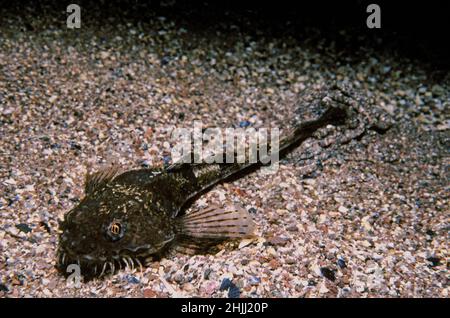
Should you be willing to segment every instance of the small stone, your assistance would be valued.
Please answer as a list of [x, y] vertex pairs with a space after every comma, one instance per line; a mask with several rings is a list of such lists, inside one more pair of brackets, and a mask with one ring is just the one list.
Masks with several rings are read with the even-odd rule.
[[338, 211], [342, 213], [347, 213], [348, 211], [348, 209], [347, 208], [343, 206], [339, 206]]
[[287, 244], [288, 240], [288, 239], [278, 236], [274, 236], [276, 237], [272, 237], [267, 240], [268, 243], [275, 246], [285, 246]]
[[100, 54], [101, 59], [107, 59], [110, 55], [110, 53], [106, 51], [102, 51]]
[[51, 233], [51, 230], [49, 226], [46, 222], [42, 221], [38, 223], [40, 224], [39, 225], [45, 229], [47, 233]]
[[140, 166], [144, 168], [148, 168], [151, 167], [151, 163], [147, 160], [139, 160], [139, 162], [138, 162]]
[[322, 284], [321, 285], [319, 289], [319, 292], [320, 294], [324, 294], [328, 292], [329, 292], [329, 290], [324, 283]]
[[348, 275], [344, 275], [342, 278], [342, 283], [346, 285], [348, 285], [350, 283], [350, 279]]
[[15, 185], [17, 184], [15, 180], [10, 178], [11, 179], [7, 179], [2, 182], [10, 185]]
[[246, 127], [250, 126], [250, 122], [246, 120], [245, 121], [241, 121], [239, 124], [239, 127], [242, 128], [246, 128]]
[[150, 127], [146, 129], [144, 136], [144, 138], [148, 140], [149, 139], [151, 139], [153, 135], [153, 129]]
[[267, 250], [267, 253], [273, 257], [275, 258], [278, 257], [278, 253], [276, 251], [273, 247], [269, 247]]
[[0, 290], [1, 292], [5, 292], [5, 293], [9, 291], [8, 287], [6, 285], [2, 284], [0, 284]]
[[289, 257], [286, 259], [286, 264], [292, 265], [297, 263], [297, 260], [295, 258]]
[[280, 267], [280, 263], [275, 259], [273, 259], [268, 263], [269, 266], [272, 270], [276, 269]]
[[217, 289], [217, 282], [209, 281], [204, 288], [204, 292], [208, 295], [212, 295]]
[[47, 286], [50, 290], [54, 290], [55, 289], [57, 285], [57, 281], [55, 280], [51, 280], [48, 284], [48, 286]]
[[334, 271], [329, 269], [330, 268], [322, 267], [320, 269], [321, 273], [325, 278], [329, 279], [329, 280], [334, 282], [336, 278], [335, 275]]
[[270, 95], [273, 95], [275, 91], [271, 88], [266, 88], [265, 92]]
[[184, 281], [184, 274], [182, 273], [176, 273], [173, 278], [173, 280], [179, 284], [182, 284]]
[[168, 56], [164, 56], [161, 60], [161, 65], [163, 65], [163, 66], [168, 64], [170, 62], [170, 58]]
[[240, 242], [238, 248], [241, 249], [253, 243], [254, 241], [253, 237], [248, 239], [244, 239], [240, 241], [242, 242]]
[[138, 278], [132, 275], [127, 275], [126, 278], [129, 283], [134, 284], [139, 284], [140, 282]]
[[412, 263], [411, 264], [416, 262], [416, 258], [410, 253], [412, 252], [407, 251], [404, 253], [404, 257], [405, 259], [408, 263]]
[[15, 286], [21, 286], [23, 285], [23, 281], [20, 277], [16, 275], [16, 276], [13, 277], [11, 281], [11, 283]]
[[435, 267], [440, 265], [440, 258], [436, 257], [428, 257], [427, 260], [428, 261], [431, 263], [430, 267]]
[[241, 264], [244, 265], [244, 266], [249, 264], [251, 262], [247, 259], [243, 259], [242, 261], [241, 259]]
[[260, 278], [255, 276], [251, 276], [249, 279], [249, 281], [250, 285], [254, 285], [252, 286], [259, 285], [261, 283], [261, 279]]
[[240, 296], [240, 289], [235, 284], [231, 283], [228, 293], [228, 298], [239, 298]]
[[431, 91], [432, 89], [433, 94], [437, 96], [443, 95], [445, 94], [445, 90], [442, 86], [435, 84], [437, 85], [433, 85]]
[[54, 103], [58, 97], [56, 95], [52, 95], [49, 99], [49, 103]]
[[232, 284], [230, 279], [226, 278], [224, 278], [219, 288], [220, 291], [226, 290], [226, 289], [230, 288], [231, 284]]
[[346, 268], [347, 267], [345, 261], [341, 258], [339, 258], [337, 262], [338, 266], [343, 269], [344, 268]]
[[82, 147], [77, 143], [73, 141], [70, 141], [69, 144], [72, 150], [78, 150], [78, 151], [82, 150]]
[[165, 156], [164, 155], [163, 160], [164, 165], [169, 165], [171, 160], [171, 157], [169, 156]]
[[209, 267], [208, 269], [206, 269], [203, 276], [205, 280], [208, 280], [210, 275], [212, 271]]
[[27, 224], [23, 223], [20, 223], [16, 225], [16, 228], [25, 233], [28, 233], [32, 231], [32, 230]]
[[391, 71], [391, 67], [389, 66], [383, 66], [382, 71], [383, 74], [386, 74], [390, 72]]
[[158, 293], [151, 289], [147, 289], [149, 288], [146, 289], [145, 288], [143, 293], [145, 298], [156, 298], [158, 295]]

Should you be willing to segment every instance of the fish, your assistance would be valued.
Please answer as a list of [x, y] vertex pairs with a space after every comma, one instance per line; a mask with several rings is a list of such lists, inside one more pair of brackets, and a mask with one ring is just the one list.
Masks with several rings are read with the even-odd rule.
[[[116, 164], [86, 176], [84, 196], [76, 206], [65, 214], [60, 224], [60, 233], [57, 254], [57, 269], [65, 275], [70, 264], [79, 264], [82, 277], [88, 280], [113, 274], [125, 267], [134, 268], [147, 266], [148, 259], [155, 259], [175, 250], [197, 253], [225, 240], [246, 238], [253, 235], [254, 225], [250, 214], [242, 207], [235, 205], [223, 207], [209, 207], [188, 213], [186, 211], [198, 197], [219, 183], [246, 175], [264, 165], [259, 162], [229, 163], [175, 163], [164, 169], [147, 168], [123, 171]], [[278, 151], [280, 157], [308, 138], [318, 129], [330, 124], [337, 125], [343, 123], [348, 114], [344, 107], [331, 106], [319, 118], [299, 124], [284, 138], [280, 140]]]

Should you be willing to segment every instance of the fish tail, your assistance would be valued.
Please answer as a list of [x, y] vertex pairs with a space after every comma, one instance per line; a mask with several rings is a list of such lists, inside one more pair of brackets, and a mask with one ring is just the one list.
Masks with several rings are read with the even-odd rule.
[[324, 113], [321, 117], [316, 120], [309, 121], [302, 123], [298, 124], [288, 135], [280, 141], [279, 151], [279, 155], [282, 156], [288, 152], [292, 147], [296, 147], [305, 140], [313, 135], [316, 130], [329, 124], [342, 124], [345, 120], [347, 116], [347, 112], [345, 108], [339, 107], [329, 107]]
[[[304, 122], [298, 124], [280, 140], [276, 148], [273, 145], [271, 139], [267, 144], [268, 153], [264, 155], [260, 153], [258, 162], [251, 162], [228, 164], [218, 164], [217, 168], [220, 172], [217, 174], [221, 180], [229, 177], [246, 170], [250, 171], [252, 168], [256, 168], [264, 164], [262, 162], [269, 162], [273, 163], [273, 158], [278, 159], [283, 157], [292, 150], [300, 145], [304, 141], [312, 136], [317, 130], [330, 124], [335, 125], [339, 125], [343, 124], [348, 116], [346, 107], [330, 106], [326, 110], [318, 119]], [[209, 175], [213, 175], [210, 172]]]
[[181, 217], [181, 234], [198, 239], [219, 239], [242, 238], [253, 236], [254, 224], [249, 213], [244, 208], [232, 205], [224, 208], [210, 207], [190, 213]]
[[272, 145], [272, 139], [267, 145], [267, 154], [263, 155], [259, 153], [259, 162], [247, 161], [243, 163], [238, 163], [236, 151], [233, 153], [233, 163], [227, 163], [228, 155], [225, 151], [221, 154], [223, 163], [202, 163], [192, 164], [193, 153], [189, 153], [186, 158], [168, 167], [166, 171], [173, 172], [182, 172], [185, 178], [189, 179], [189, 184], [195, 184], [194, 188], [189, 190], [188, 201], [193, 196], [208, 189], [217, 183], [239, 175], [243, 175], [255, 170], [259, 167], [268, 162], [272, 163], [285, 155], [313, 135], [316, 130], [329, 124], [337, 125], [343, 123], [347, 117], [347, 113], [345, 107], [338, 107], [330, 106], [318, 119], [304, 122], [295, 126], [293, 130], [289, 133], [277, 143], [278, 148]]

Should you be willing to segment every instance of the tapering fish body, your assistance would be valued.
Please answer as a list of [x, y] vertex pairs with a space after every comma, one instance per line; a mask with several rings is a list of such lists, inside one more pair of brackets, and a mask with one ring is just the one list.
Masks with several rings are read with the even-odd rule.
[[[252, 229], [251, 219], [245, 210], [234, 207], [222, 209], [207, 209], [186, 215], [182, 213], [193, 199], [219, 182], [239, 173], [257, 167], [258, 163], [191, 164], [183, 163], [174, 165], [162, 171], [147, 169], [133, 170], [121, 173], [117, 169], [111, 168], [86, 177], [85, 196], [78, 206], [67, 213], [61, 225], [62, 232], [60, 239], [58, 266], [63, 272], [69, 263], [79, 263], [84, 277], [102, 275], [106, 272], [113, 272], [123, 265], [141, 265], [141, 260], [149, 256], [156, 255], [169, 248], [187, 242], [195, 244], [219, 239], [236, 238], [251, 235]], [[281, 140], [279, 150], [281, 155], [297, 144], [309, 137], [319, 128], [331, 123], [337, 123], [345, 117], [345, 111], [339, 108], [331, 107], [319, 119], [299, 125], [287, 138]]]

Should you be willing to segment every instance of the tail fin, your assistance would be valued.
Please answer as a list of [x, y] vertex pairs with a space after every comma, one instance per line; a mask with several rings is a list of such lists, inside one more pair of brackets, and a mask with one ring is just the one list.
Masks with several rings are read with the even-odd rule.
[[182, 219], [182, 234], [195, 238], [208, 239], [218, 239], [241, 238], [250, 237], [253, 235], [254, 225], [250, 215], [244, 208], [232, 205], [224, 208], [210, 207], [193, 212], [183, 216]]
[[281, 156], [291, 148], [297, 146], [302, 142], [308, 138], [319, 128], [324, 127], [328, 124], [342, 124], [347, 116], [346, 110], [342, 108], [338, 107], [329, 107], [322, 116], [315, 120], [305, 122], [297, 126], [283, 139], [280, 142], [279, 152]]
[[[181, 160], [173, 164], [166, 169], [167, 172], [177, 172], [187, 178], [189, 183], [197, 185], [187, 194], [187, 202], [192, 202], [191, 199], [210, 188], [214, 185], [231, 177], [235, 177], [239, 174], [246, 174], [255, 169], [268, 162], [275, 163], [273, 157], [277, 160], [286, 154], [295, 147], [299, 146], [302, 142], [313, 135], [316, 130], [329, 124], [341, 124], [345, 119], [347, 115], [345, 107], [337, 106], [329, 106], [323, 114], [314, 120], [307, 121], [298, 125], [284, 138], [280, 140], [277, 149], [274, 149], [272, 141], [268, 142], [266, 154], [259, 151], [259, 161], [247, 161], [240, 163], [237, 159], [238, 153], [234, 150], [232, 161], [228, 157], [229, 154], [227, 148], [233, 145], [226, 145], [225, 150], [221, 155], [222, 157], [221, 163], [216, 164], [203, 162], [201, 163], [192, 163], [194, 154], [190, 152]], [[217, 153], [212, 160], [212, 162], [217, 162], [216, 159], [221, 157], [216, 157]], [[246, 157], [250, 150], [245, 150]]]

